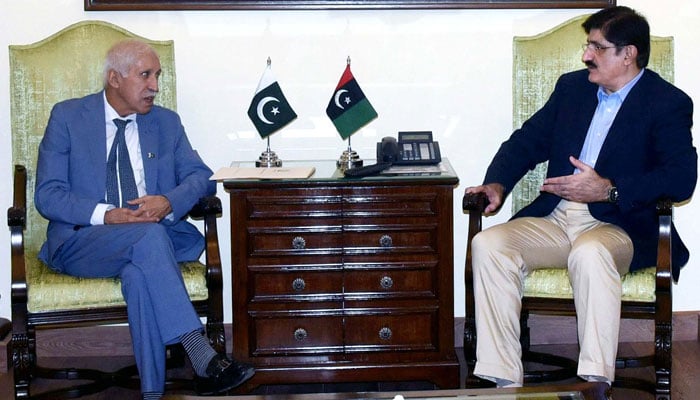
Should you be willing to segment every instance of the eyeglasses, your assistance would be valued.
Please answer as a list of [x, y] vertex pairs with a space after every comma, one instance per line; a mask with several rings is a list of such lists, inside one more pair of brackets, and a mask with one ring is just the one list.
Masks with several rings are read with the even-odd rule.
[[584, 52], [588, 50], [593, 50], [596, 54], [600, 54], [606, 50], [612, 48], [623, 47], [621, 46], [604, 46], [600, 44], [593, 42], [589, 43], [586, 43], [582, 44], [582, 48]]

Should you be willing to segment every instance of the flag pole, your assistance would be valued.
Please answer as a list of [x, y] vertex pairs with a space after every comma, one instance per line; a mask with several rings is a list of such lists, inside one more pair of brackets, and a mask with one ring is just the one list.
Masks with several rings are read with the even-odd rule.
[[[363, 165], [363, 161], [360, 157], [358, 153], [353, 150], [351, 146], [351, 134], [348, 138], [348, 145], [347, 149], [343, 152], [337, 161], [336, 165], [339, 170], [344, 171], [356, 167], [360, 167]], [[351, 63], [351, 59], [349, 55], [346, 60], [348, 68]]]
[[[271, 150], [270, 145], [270, 135], [266, 136], [267, 142], [267, 146], [265, 151], [261, 154], [259, 158], [255, 163], [256, 167], [266, 167], [264, 168], [281, 167], [282, 165], [282, 160], [279, 159], [275, 152]], [[268, 55], [267, 62], [268, 69], [271, 65], [271, 59]]]
[[275, 152], [271, 150], [270, 145], [270, 136], [267, 136], [267, 147], [265, 151], [261, 153], [260, 157], [255, 163], [256, 167], [264, 167], [268, 168], [277, 167], [282, 167], [282, 160], [278, 158]]
[[348, 145], [347, 149], [343, 151], [336, 163], [338, 169], [342, 171], [353, 168], [363, 166], [363, 161], [360, 157], [358, 153], [351, 148], [350, 137], [348, 137]]

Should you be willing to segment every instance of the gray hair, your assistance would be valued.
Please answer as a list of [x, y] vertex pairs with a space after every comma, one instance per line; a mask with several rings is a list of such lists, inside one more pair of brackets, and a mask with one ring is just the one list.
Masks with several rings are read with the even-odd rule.
[[145, 54], [152, 54], [158, 57], [156, 51], [149, 45], [138, 39], [128, 39], [115, 43], [107, 53], [104, 65], [103, 78], [105, 87], [107, 86], [109, 77], [109, 71], [113, 70], [117, 72], [123, 77], [127, 76], [132, 66]]

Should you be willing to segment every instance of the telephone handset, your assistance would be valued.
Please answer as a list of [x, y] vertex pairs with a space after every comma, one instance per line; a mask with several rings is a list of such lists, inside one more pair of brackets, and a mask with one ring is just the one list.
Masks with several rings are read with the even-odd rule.
[[432, 140], [432, 132], [399, 132], [399, 137], [398, 141], [393, 137], [388, 136], [383, 138], [381, 142], [377, 143], [377, 164], [354, 168], [349, 169], [344, 171], [344, 176], [349, 177], [361, 177], [379, 174], [393, 165], [427, 165], [438, 164], [441, 160], [440, 150], [438, 143]]
[[396, 138], [388, 136], [383, 138], [381, 142], [377, 143], [377, 162], [380, 163], [384, 162], [393, 163], [397, 161], [400, 155], [399, 145], [398, 144]]

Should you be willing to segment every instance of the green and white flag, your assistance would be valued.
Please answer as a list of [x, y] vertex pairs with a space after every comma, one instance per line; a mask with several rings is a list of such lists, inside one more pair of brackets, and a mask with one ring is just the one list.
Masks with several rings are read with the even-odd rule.
[[330, 100], [326, 110], [327, 115], [332, 121], [342, 138], [346, 139], [362, 127], [378, 116], [376, 112], [361, 90], [350, 69], [350, 65], [348, 64]]
[[270, 65], [268, 64], [262, 76], [248, 110], [248, 115], [261, 137], [264, 138], [270, 135], [285, 126], [298, 116], [291, 107], [282, 92], [281, 88], [272, 74]]

